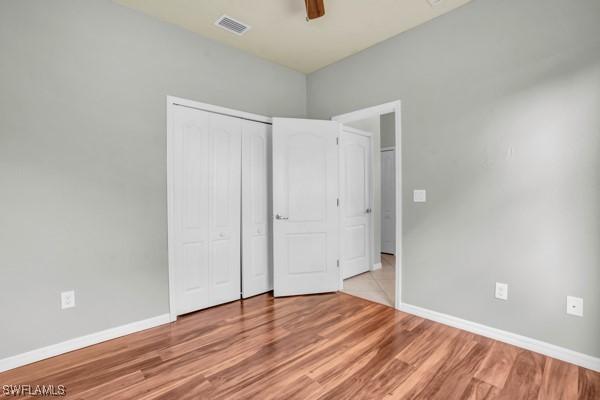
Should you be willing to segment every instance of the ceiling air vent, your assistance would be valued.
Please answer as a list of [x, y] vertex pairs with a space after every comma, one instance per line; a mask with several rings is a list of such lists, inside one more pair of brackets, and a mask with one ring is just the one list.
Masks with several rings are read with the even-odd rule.
[[242, 35], [251, 28], [247, 25], [226, 15], [222, 15], [215, 23], [215, 25], [220, 27], [230, 32], [234, 33], [238, 35]]

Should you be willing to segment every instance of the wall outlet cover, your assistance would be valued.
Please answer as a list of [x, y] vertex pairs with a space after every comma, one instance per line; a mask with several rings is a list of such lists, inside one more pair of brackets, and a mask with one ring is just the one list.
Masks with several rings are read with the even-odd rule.
[[61, 293], [61, 309], [66, 309], [75, 307], [75, 294], [73, 290], [70, 291], [62, 292]]
[[508, 299], [508, 285], [509, 284], [496, 282], [495, 292], [495, 296], [497, 299], [506, 300]]
[[418, 189], [420, 190], [414, 190], [413, 193], [413, 201], [416, 203], [423, 203], [427, 201], [426, 196], [426, 190]]
[[576, 316], [583, 317], [583, 298], [576, 297], [572, 296], [567, 296], [567, 308], [566, 310], [567, 314], [573, 315]]

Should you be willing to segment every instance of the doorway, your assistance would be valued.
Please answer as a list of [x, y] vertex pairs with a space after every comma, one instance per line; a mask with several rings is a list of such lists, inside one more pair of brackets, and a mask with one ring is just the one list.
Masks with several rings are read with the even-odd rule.
[[[333, 119], [352, 129], [369, 132], [371, 136], [370, 169], [369, 175], [370, 185], [370, 205], [367, 209], [371, 218], [370, 234], [371, 238], [371, 259], [367, 269], [357, 270], [354, 265], [346, 265], [342, 261], [342, 275], [341, 290], [352, 295], [397, 308], [401, 302], [401, 220], [400, 151], [400, 102], [394, 102], [334, 117]], [[356, 253], [357, 240], [345, 240], [342, 232], [342, 254], [345, 245], [353, 247]], [[345, 183], [343, 177], [343, 165], [341, 165], [341, 188]], [[341, 190], [342, 202], [344, 194]], [[345, 154], [342, 147], [341, 155]], [[342, 220], [344, 215], [342, 207]]]

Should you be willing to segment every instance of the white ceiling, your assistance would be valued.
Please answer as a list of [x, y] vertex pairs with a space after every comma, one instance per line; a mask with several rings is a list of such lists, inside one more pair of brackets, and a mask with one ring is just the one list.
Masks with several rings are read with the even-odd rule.
[[[443, 14], [471, 1], [469, 0], [443, 0], [433, 8], [427, 0], [325, 0], [325, 17], [306, 22], [304, 0], [113, 0], [119, 3], [210, 38], [304, 73], [312, 72]], [[215, 26], [214, 22], [224, 13], [251, 26], [250, 30], [241, 37]]]

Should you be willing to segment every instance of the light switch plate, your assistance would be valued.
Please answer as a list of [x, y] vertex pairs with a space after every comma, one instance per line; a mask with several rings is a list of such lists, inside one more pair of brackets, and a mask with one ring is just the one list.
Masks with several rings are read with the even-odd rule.
[[414, 190], [413, 193], [413, 199], [415, 203], [423, 203], [427, 201], [426, 198], [426, 190]]
[[75, 294], [73, 290], [69, 291], [63, 292], [61, 294], [61, 309], [66, 309], [75, 307]]
[[495, 293], [495, 297], [498, 299], [503, 300], [507, 300], [508, 296], [508, 286], [506, 283], [502, 283], [496, 282]]
[[567, 314], [573, 315], [576, 316], [583, 317], [583, 299], [581, 298], [571, 296], [567, 296], [567, 308], [566, 310]]

